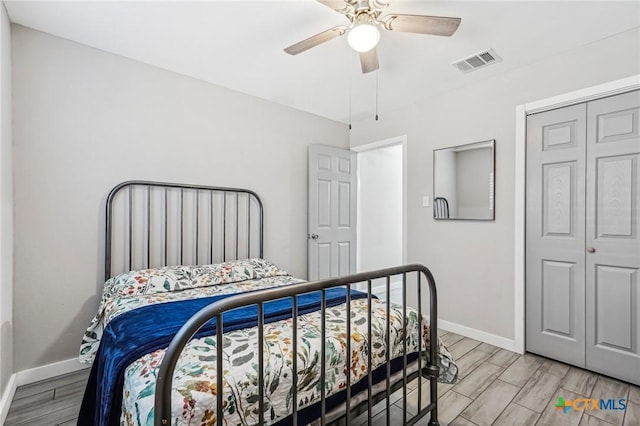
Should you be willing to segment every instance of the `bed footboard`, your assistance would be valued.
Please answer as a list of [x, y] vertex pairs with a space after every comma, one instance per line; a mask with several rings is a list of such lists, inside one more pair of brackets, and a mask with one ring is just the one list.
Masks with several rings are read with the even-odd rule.
[[[351, 365], [351, 288], [360, 283], [366, 283], [368, 319], [368, 335], [366, 339], [368, 357], [365, 394], [364, 401], [352, 401], [351, 371], [347, 368], [343, 418], [348, 426], [359, 412], [368, 412], [368, 424], [372, 423], [372, 408], [375, 402], [386, 399], [387, 424], [391, 424], [389, 416], [390, 396], [393, 391], [402, 387], [404, 404], [403, 425], [415, 425], [425, 414], [430, 414], [429, 426], [438, 426], [437, 391], [438, 368], [437, 301], [435, 281], [429, 269], [422, 265], [414, 264], [355, 274], [343, 277], [296, 284], [241, 294], [218, 301], [202, 309], [182, 326], [171, 342], [160, 366], [156, 381], [154, 425], [159, 426], [172, 424], [171, 407], [172, 380], [178, 359], [185, 346], [205, 323], [216, 319], [216, 360], [218, 373], [223, 371], [223, 314], [236, 308], [252, 305], [257, 305], [258, 345], [258, 424], [265, 424], [264, 375], [263, 367], [264, 351], [264, 307], [266, 302], [287, 298], [291, 298], [292, 344], [293, 352], [292, 371], [297, 372], [298, 330], [298, 295], [313, 292], [321, 292], [321, 340], [325, 341], [326, 326], [325, 322], [326, 290], [336, 287], [346, 287], [346, 338], [347, 367]], [[419, 324], [417, 358], [410, 359], [407, 349], [407, 329], [403, 326], [401, 367], [395, 375], [402, 374], [401, 379], [391, 382], [392, 368], [389, 316], [386, 321], [386, 364], [379, 367], [386, 376], [380, 381], [387, 384], [382, 392], [374, 392], [374, 373], [372, 365], [372, 296], [372, 280], [386, 280], [386, 309], [390, 313], [391, 277], [401, 277], [403, 321], [407, 322], [407, 278], [415, 277], [417, 298], [415, 302]], [[316, 418], [321, 426], [327, 423], [327, 399], [325, 382], [326, 354], [324, 344], [321, 349], [320, 376], [321, 396]], [[423, 329], [422, 308], [422, 293], [425, 280], [429, 290], [429, 339], [428, 356], [425, 366], [422, 338]], [[418, 379], [418, 414], [407, 419], [407, 382], [417, 375]], [[218, 426], [224, 425], [223, 374], [217, 374], [216, 420]], [[292, 414], [291, 423], [295, 426], [302, 422], [299, 418], [297, 374], [292, 374]], [[422, 377], [430, 380], [430, 403], [422, 407]], [[418, 365], [414, 372], [409, 371], [409, 366], [412, 361]]]

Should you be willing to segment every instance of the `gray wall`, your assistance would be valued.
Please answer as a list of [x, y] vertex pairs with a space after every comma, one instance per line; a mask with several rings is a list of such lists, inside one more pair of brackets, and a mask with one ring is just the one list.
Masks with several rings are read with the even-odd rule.
[[0, 4], [0, 148], [0, 396], [4, 393], [9, 378], [13, 372], [13, 316], [12, 312], [13, 298], [13, 195], [12, 128], [11, 28], [4, 4]]
[[[355, 146], [406, 134], [408, 141], [408, 261], [423, 263], [432, 268], [438, 285], [439, 315], [442, 319], [509, 339], [514, 339], [514, 159], [515, 109], [517, 105], [626, 77], [640, 73], [640, 30], [635, 29], [515, 70], [442, 95], [430, 94], [426, 104], [387, 113], [382, 100], [380, 119], [353, 123], [350, 145]], [[432, 211], [421, 207], [421, 195], [432, 193], [432, 149], [479, 141], [496, 138], [496, 221], [483, 223], [438, 221], [432, 220]]]
[[13, 29], [15, 216], [15, 367], [17, 371], [75, 357], [84, 330], [97, 309], [103, 270], [103, 213], [106, 194], [115, 184], [131, 178], [252, 188], [264, 198], [266, 227], [265, 256], [298, 276], [306, 276], [307, 145], [317, 143], [348, 147], [348, 130], [346, 125], [225, 89], [15, 25]]

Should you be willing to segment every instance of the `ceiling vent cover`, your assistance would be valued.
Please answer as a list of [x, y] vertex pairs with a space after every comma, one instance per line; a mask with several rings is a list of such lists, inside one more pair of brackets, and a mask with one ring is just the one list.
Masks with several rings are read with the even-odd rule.
[[466, 73], [479, 69], [498, 62], [502, 61], [502, 58], [498, 56], [493, 49], [488, 49], [476, 54], [466, 58], [460, 60], [453, 63], [452, 65], [461, 71], [461, 72]]

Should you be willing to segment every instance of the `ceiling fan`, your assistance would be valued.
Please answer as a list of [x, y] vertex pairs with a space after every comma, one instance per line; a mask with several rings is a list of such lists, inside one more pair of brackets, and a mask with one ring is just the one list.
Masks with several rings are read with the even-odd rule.
[[379, 64], [376, 46], [380, 36], [379, 27], [389, 31], [394, 31], [443, 36], [450, 36], [454, 34], [461, 22], [461, 18], [400, 14], [393, 14], [381, 15], [388, 5], [381, 0], [316, 0], [320, 3], [344, 15], [350, 21], [350, 25], [337, 26], [303, 40], [284, 49], [285, 52], [291, 55], [296, 55], [347, 33], [348, 42], [351, 47], [359, 53], [362, 72], [367, 73], [379, 69]]

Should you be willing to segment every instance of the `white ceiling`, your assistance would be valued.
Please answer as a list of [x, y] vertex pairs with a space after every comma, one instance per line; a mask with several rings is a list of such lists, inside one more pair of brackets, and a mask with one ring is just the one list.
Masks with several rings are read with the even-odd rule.
[[[131, 2], [109, 1], [5, 1], [11, 21], [41, 31], [285, 105], [343, 122], [349, 122], [350, 91], [352, 122], [375, 114], [376, 73], [361, 75], [357, 56], [347, 46], [346, 37], [334, 40], [296, 56], [285, 54], [283, 48], [321, 31], [347, 22], [343, 16], [312, 0], [282, 1], [141, 1]], [[615, 2], [483, 1], [420, 1], [394, 0], [387, 10], [395, 12], [462, 17], [460, 28], [451, 38], [403, 33], [383, 32], [379, 46], [379, 114], [418, 103], [433, 95], [508, 71], [607, 37], [640, 26], [640, 1]], [[505, 60], [498, 64], [464, 75], [449, 64], [457, 60], [491, 47]]]

